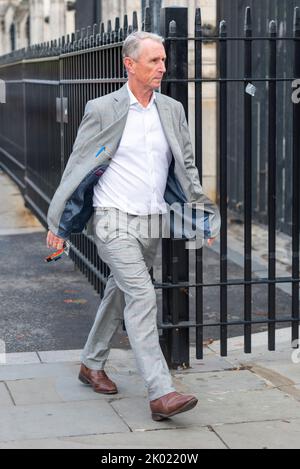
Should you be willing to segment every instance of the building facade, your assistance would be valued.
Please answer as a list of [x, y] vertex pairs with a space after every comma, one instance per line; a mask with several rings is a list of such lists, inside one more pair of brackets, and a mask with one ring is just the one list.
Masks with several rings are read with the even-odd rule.
[[6, 54], [16, 49], [21, 49], [30, 45], [49, 41], [73, 32], [75, 28], [75, 0], [0, 0], [0, 55]]

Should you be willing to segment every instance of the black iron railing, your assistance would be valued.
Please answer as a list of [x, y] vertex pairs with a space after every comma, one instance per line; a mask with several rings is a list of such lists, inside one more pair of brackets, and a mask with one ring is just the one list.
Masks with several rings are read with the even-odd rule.
[[[300, 177], [300, 104], [292, 103], [292, 82], [300, 76], [300, 19], [299, 8], [295, 9], [293, 34], [289, 37], [280, 36], [275, 22], [270, 20], [270, 28], [259, 37], [253, 35], [253, 21], [250, 8], [246, 9], [243, 35], [228, 38], [226, 21], [221, 21], [218, 36], [208, 36], [203, 29], [200, 9], [196, 9], [194, 37], [188, 35], [188, 9], [172, 7], [161, 10], [161, 33], [165, 38], [167, 54], [167, 72], [160, 91], [182, 102], [187, 114], [191, 84], [195, 103], [195, 161], [202, 181], [204, 152], [203, 135], [203, 87], [210, 82], [218, 84], [216, 126], [218, 130], [218, 199], [222, 220], [220, 243], [212, 250], [206, 248], [189, 252], [182, 241], [162, 240], [162, 257], [161, 270], [155, 273], [155, 288], [162, 293], [162, 305], [159, 317], [159, 326], [162, 331], [161, 344], [170, 366], [188, 365], [190, 358], [189, 344], [193, 333], [197, 359], [203, 358], [203, 344], [208, 332], [221, 339], [221, 355], [226, 356], [228, 337], [242, 326], [245, 339], [245, 352], [250, 353], [252, 332], [265, 325], [269, 332], [268, 350], [274, 350], [276, 326], [292, 324], [291, 340], [297, 340], [299, 327], [299, 259], [300, 197], [298, 188]], [[41, 44], [0, 57], [0, 78], [6, 83], [6, 104], [0, 104], [0, 166], [19, 184], [27, 204], [45, 226], [48, 207], [72, 149], [87, 101], [116, 90], [126, 82], [121, 53], [124, 39], [133, 31], [139, 29], [135, 13], [130, 26], [126, 15], [122, 27], [117, 17], [113, 29], [110, 21], [105, 31], [104, 24], [96, 25], [49, 43]], [[267, 172], [265, 181], [267, 210], [265, 226], [268, 233], [267, 276], [259, 278], [253, 274], [252, 226], [256, 215], [256, 187], [254, 181], [259, 168], [256, 157], [258, 139], [254, 140], [254, 134], [257, 130], [254, 109], [259, 104], [262, 90], [265, 91], [263, 103], [267, 106], [264, 122], [267, 138]], [[71, 236], [71, 258], [102, 296], [105, 288], [108, 269], [99, 257], [92, 239], [83, 234]], [[291, 194], [291, 275], [283, 278], [276, 275], [276, 231], [278, 227], [278, 203], [285, 199], [285, 190]], [[236, 278], [230, 278], [231, 260], [228, 253], [228, 224], [229, 210], [236, 210], [244, 226], [244, 266]], [[292, 170], [290, 179], [283, 185], [280, 178], [281, 165], [276, 156], [283, 137], [289, 150]], [[207, 45], [214, 45], [217, 52], [217, 75], [213, 77], [204, 75], [202, 52]], [[285, 112], [291, 112], [292, 125], [278, 134], [278, 127], [282, 128], [282, 100], [277, 88], [283, 82], [290, 93], [286, 95]], [[279, 285], [291, 285], [290, 305], [283, 311], [277, 311], [276, 295]], [[288, 43], [294, 52], [284, 59], [289, 62], [290, 77], [279, 75], [277, 65], [283, 44]], [[263, 317], [255, 309], [255, 286], [267, 287], [267, 302]], [[230, 151], [233, 147], [233, 127], [244, 136], [239, 147], [239, 161], [233, 164]], [[265, 74], [253, 76], [253, 62], [258, 61], [256, 43], [264, 44], [259, 53], [267, 65]], [[242, 61], [235, 76], [230, 75], [233, 43], [237, 44]], [[237, 317], [230, 312], [236, 305], [230, 304], [232, 288], [238, 289], [242, 296]], [[243, 196], [237, 209], [230, 201], [231, 187], [238, 184], [242, 191]], [[238, 124], [234, 126], [231, 119], [239, 103], [243, 105]], [[150, 12], [147, 8], [142, 29], [151, 32]], [[191, 75], [188, 56], [191, 43], [194, 51], [194, 67]]]

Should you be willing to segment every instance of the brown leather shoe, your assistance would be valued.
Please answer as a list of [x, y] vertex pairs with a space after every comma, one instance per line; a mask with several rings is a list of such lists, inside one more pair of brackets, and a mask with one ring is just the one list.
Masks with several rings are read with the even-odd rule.
[[114, 382], [109, 379], [104, 370], [97, 371], [91, 370], [82, 364], [79, 375], [79, 379], [83, 384], [92, 385], [94, 392], [104, 394], [115, 394], [119, 392]]
[[177, 392], [172, 392], [163, 396], [156, 400], [150, 401], [150, 406], [152, 413], [152, 418], [154, 421], [158, 421], [166, 419], [171, 417], [175, 415], [192, 409], [197, 405], [198, 399], [191, 395], [187, 395], [181, 394]]

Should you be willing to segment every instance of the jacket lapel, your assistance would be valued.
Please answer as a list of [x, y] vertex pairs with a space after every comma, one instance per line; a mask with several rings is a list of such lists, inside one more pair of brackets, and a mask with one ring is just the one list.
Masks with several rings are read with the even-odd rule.
[[158, 112], [165, 135], [173, 155], [176, 161], [182, 163], [182, 155], [178, 140], [174, 131], [173, 122], [173, 117], [170, 108], [165, 105], [161, 100], [159, 93], [156, 102]]
[[129, 110], [130, 102], [129, 95], [128, 93], [126, 83], [124, 86], [120, 88], [117, 92], [114, 93], [114, 97], [113, 106], [115, 114], [117, 118], [117, 119], [121, 119], [125, 114], [127, 117]]

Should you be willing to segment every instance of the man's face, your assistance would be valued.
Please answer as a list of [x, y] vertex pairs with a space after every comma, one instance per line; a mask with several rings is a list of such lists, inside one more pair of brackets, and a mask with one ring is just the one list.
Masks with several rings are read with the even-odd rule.
[[146, 39], [141, 42], [139, 57], [136, 61], [130, 58], [126, 58], [125, 61], [127, 68], [131, 78], [132, 79], [145, 87], [152, 90], [159, 88], [164, 74], [166, 71], [165, 65], [166, 55], [165, 50], [163, 45], [150, 39]]

